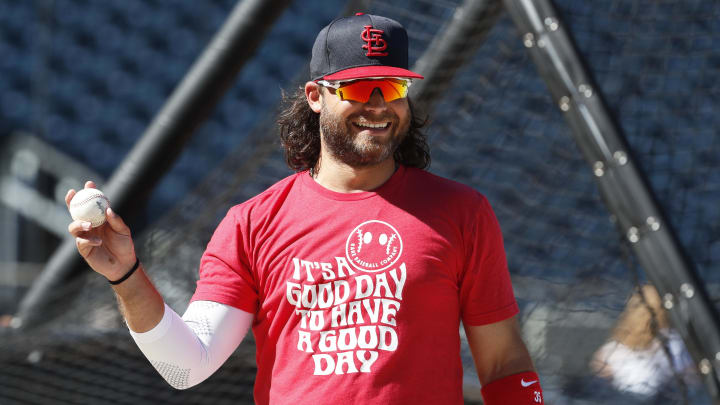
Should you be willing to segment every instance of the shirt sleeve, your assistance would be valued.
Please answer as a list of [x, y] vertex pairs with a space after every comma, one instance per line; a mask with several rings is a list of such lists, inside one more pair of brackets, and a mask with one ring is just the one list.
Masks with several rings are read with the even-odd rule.
[[233, 207], [218, 226], [213, 235], [201, 259], [199, 271], [199, 278], [196, 289], [191, 301], [205, 300], [226, 304], [250, 313], [256, 313], [258, 306], [258, 289], [248, 257], [250, 247], [246, 237], [249, 232], [237, 207]]
[[472, 216], [472, 220], [468, 222], [465, 232], [465, 265], [460, 281], [460, 293], [461, 315], [464, 324], [476, 326], [497, 322], [509, 318], [519, 312], [512, 288], [500, 226], [488, 201], [484, 196], [477, 194], [479, 200], [476, 211]]

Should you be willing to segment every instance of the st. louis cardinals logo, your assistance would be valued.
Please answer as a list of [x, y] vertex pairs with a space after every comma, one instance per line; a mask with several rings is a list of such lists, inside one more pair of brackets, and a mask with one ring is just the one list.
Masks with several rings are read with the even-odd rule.
[[346, 255], [350, 263], [359, 270], [366, 272], [376, 272], [387, 269], [395, 263], [401, 255], [403, 246], [401, 237], [395, 228], [385, 222], [377, 220], [370, 220], [359, 225], [349, 234], [346, 244]]
[[375, 29], [370, 25], [366, 25], [364, 30], [361, 35], [361, 38], [367, 43], [361, 47], [367, 50], [366, 56], [387, 56], [389, 52], [383, 52], [387, 47], [387, 42], [381, 37], [384, 31], [379, 29]]

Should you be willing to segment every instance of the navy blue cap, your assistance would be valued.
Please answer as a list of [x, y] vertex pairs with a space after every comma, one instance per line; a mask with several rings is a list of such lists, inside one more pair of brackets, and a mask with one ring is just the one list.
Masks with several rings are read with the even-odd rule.
[[372, 77], [402, 77], [422, 79], [424, 77], [408, 69], [408, 41], [407, 32], [401, 24], [389, 18], [373, 15], [359, 13], [353, 16], [336, 19], [320, 31], [314, 43], [310, 65], [311, 80], [326, 80], [331, 81], [348, 80]]

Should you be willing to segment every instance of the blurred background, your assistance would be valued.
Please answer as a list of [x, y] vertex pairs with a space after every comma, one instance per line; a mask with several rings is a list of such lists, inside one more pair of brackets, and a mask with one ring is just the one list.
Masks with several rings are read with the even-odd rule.
[[[66, 191], [92, 178], [102, 189], [236, 5], [234, 0], [191, 1], [185, 0], [0, 0], [0, 326], [0, 404], [62, 404], [251, 403], [255, 366], [253, 341], [248, 338], [220, 371], [203, 384], [183, 392], [171, 389], [132, 343], [106, 282], [87, 268], [53, 285], [32, 324], [23, 324], [16, 315], [24, 299], [67, 236], [68, 215], [63, 200]], [[502, 227], [524, 335], [540, 373], [547, 404], [712, 404], [681, 339], [668, 322], [661, 303], [623, 235], [619, 233], [601, 197], [590, 165], [586, 162], [509, 14], [499, 4], [485, 18], [447, 65], [454, 75], [436, 80], [427, 130], [433, 161], [429, 171], [471, 185], [489, 198]], [[621, 132], [713, 304], [720, 299], [720, 60], [720, 4], [714, 1], [626, 0], [588, 1], [554, 0], [560, 22], [568, 30]], [[315, 34], [333, 18], [355, 11], [384, 15], [402, 22], [409, 32], [411, 67], [463, 12], [463, 1], [396, 0], [392, 1], [294, 0], [278, 15], [219, 103], [153, 187], [143, 191], [142, 205], [127, 209], [141, 259], [169, 305], [182, 314], [194, 289], [199, 259], [211, 234], [228, 208], [247, 199], [289, 174], [276, 139], [275, 119], [283, 91], [291, 92], [308, 78], [307, 67]], [[464, 348], [466, 403], [482, 403], [468, 350]]]

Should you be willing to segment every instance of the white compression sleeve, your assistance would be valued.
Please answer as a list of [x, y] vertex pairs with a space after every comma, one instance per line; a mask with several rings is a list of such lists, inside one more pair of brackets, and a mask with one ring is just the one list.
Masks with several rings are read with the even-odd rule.
[[187, 389], [205, 380], [221, 366], [238, 346], [246, 334], [253, 320], [253, 314], [241, 310], [227, 305], [209, 301], [193, 301], [181, 319], [166, 303], [163, 317], [159, 324], [149, 331], [142, 333], [137, 333], [130, 330], [131, 335], [142, 352], [164, 379], [176, 389]]

